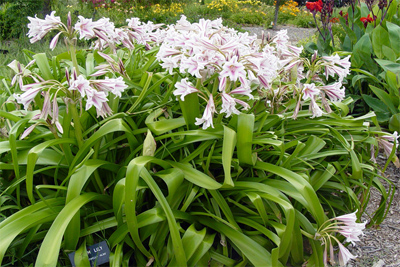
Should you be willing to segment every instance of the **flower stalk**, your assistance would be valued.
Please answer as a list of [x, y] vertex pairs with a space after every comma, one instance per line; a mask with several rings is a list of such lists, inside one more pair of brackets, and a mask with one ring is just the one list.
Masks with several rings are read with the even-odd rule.
[[77, 104], [71, 101], [70, 102], [68, 106], [69, 112], [71, 113], [74, 126], [75, 137], [77, 141], [79, 149], [80, 148], [83, 146], [83, 129], [80, 121], [80, 117], [78, 113]]

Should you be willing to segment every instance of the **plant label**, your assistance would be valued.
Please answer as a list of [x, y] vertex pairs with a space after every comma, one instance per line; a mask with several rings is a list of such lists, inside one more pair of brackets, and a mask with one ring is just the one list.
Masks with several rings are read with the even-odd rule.
[[[102, 241], [102, 242], [95, 244], [91, 246], [87, 247], [87, 252], [89, 260], [90, 263], [92, 267], [100, 265], [109, 262], [110, 251], [106, 241]], [[74, 258], [75, 256], [75, 252], [73, 252], [68, 255], [72, 265], [73, 267], [77, 266], [75, 264]]]

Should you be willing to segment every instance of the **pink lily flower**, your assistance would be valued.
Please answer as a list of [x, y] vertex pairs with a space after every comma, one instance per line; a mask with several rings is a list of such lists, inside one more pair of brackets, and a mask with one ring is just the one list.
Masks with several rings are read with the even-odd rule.
[[246, 77], [246, 73], [245, 68], [243, 65], [244, 64], [239, 63], [238, 60], [237, 56], [233, 56], [232, 58], [223, 65], [222, 70], [220, 73], [220, 76], [223, 77], [229, 77], [231, 81], [236, 81], [241, 77]]
[[213, 121], [213, 114], [216, 112], [214, 102], [213, 97], [210, 93], [209, 99], [202, 118], [196, 118], [196, 120], [195, 125], [199, 125], [203, 124], [202, 128], [205, 129], [206, 129], [211, 126], [213, 128], [214, 128]]
[[340, 243], [338, 243], [339, 249], [339, 262], [340, 266], [345, 266], [349, 260], [354, 259], [357, 257], [353, 255], [352, 255], [346, 247], [345, 247]]
[[52, 30], [57, 28], [62, 25], [62, 23], [60, 17], [56, 17], [53, 15], [57, 12], [53, 11], [50, 15], [46, 15], [45, 19], [41, 19], [36, 16], [34, 17], [36, 18], [30, 17], [27, 18], [31, 21], [28, 25], [29, 30], [28, 34], [27, 34], [30, 39], [30, 43], [34, 43], [42, 39], [46, 34]]
[[184, 97], [189, 94], [197, 92], [199, 92], [200, 91], [196, 88], [194, 86], [191, 82], [188, 81], [188, 78], [184, 78], [179, 82], [176, 83], [175, 86], [177, 89], [172, 93], [176, 96], [180, 96], [181, 100], [184, 101]]

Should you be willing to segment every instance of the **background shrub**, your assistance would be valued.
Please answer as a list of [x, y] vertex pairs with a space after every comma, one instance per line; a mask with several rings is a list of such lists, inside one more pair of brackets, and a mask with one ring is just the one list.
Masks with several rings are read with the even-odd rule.
[[26, 16], [33, 16], [43, 10], [44, 4], [44, 0], [4, 0], [0, 7], [0, 30], [1, 28], [0, 37], [2, 39], [8, 39], [18, 37], [22, 33], [26, 32], [26, 27], [21, 27], [21, 25], [25, 25], [29, 22]]

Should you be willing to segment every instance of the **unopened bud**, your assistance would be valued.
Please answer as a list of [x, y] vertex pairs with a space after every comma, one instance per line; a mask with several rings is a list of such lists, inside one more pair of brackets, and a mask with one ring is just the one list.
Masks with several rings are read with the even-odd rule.
[[156, 149], [156, 142], [150, 130], [148, 130], [147, 133], [147, 135], [144, 141], [143, 146], [143, 156], [154, 156]]

